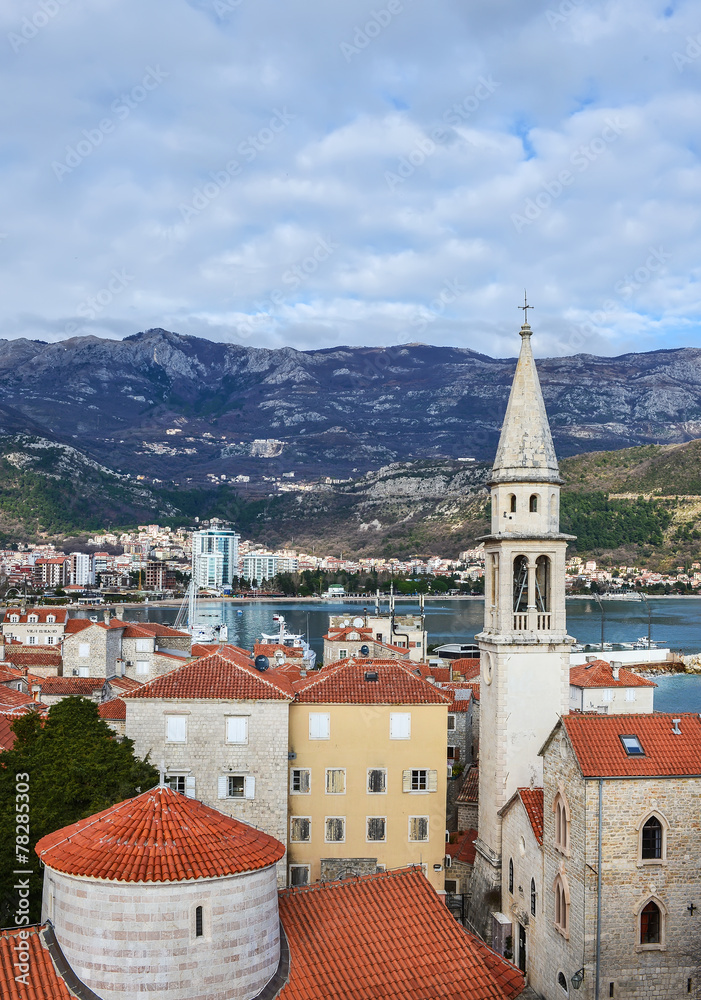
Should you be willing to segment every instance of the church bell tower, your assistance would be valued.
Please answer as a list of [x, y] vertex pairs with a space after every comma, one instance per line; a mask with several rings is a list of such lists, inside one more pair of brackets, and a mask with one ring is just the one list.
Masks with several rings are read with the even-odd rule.
[[526, 321], [520, 330], [521, 348], [491, 477], [491, 533], [485, 537], [485, 606], [483, 631], [476, 636], [480, 649], [480, 713], [479, 816], [469, 924], [489, 941], [491, 933], [491, 912], [500, 910], [501, 862], [501, 810], [519, 786], [542, 787], [542, 760], [537, 754], [559, 717], [569, 711], [569, 653], [573, 640], [566, 634], [565, 565], [567, 542], [574, 537], [559, 532], [559, 512], [561, 479], [531, 346], [532, 330]]

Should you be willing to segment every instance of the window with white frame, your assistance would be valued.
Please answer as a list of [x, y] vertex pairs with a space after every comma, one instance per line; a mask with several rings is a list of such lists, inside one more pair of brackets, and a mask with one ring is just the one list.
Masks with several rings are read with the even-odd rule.
[[55, 636], [53, 635], [48, 635], [47, 638], [47, 645], [53, 645], [55, 642]]
[[310, 740], [326, 740], [330, 738], [330, 714], [327, 712], [309, 712], [309, 736]]
[[636, 692], [634, 688], [626, 688], [626, 693], [625, 697], [627, 702], [634, 702], [636, 699]]
[[221, 799], [255, 799], [255, 777], [250, 775], [236, 774], [231, 774], [219, 777], [218, 782], [218, 797]]
[[136, 674], [141, 676], [146, 675], [149, 673], [150, 664], [148, 660], [136, 660]]
[[54, 615], [48, 615], [46, 619], [47, 624], [51, 624], [55, 623], [56, 619]]
[[187, 740], [187, 715], [168, 715], [166, 718], [166, 742], [173, 743], [185, 743]]
[[334, 816], [325, 818], [325, 841], [328, 843], [337, 843], [345, 841], [345, 827], [346, 821], [345, 817]]
[[232, 744], [248, 744], [248, 717], [244, 716], [230, 716], [226, 718], [226, 742]]
[[326, 794], [345, 794], [346, 790], [346, 772], [345, 768], [326, 768]]
[[311, 770], [306, 768], [293, 768], [290, 772], [290, 792], [293, 794], [309, 794], [311, 783]]
[[339, 649], [338, 654], [338, 658], [340, 659], [344, 659], [348, 657], [348, 650], [344, 648], [343, 649]]
[[10, 616], [10, 622], [13, 623], [17, 623], [21, 620], [20, 619], [19, 615], [15, 614], [14, 614]]
[[410, 842], [427, 842], [429, 839], [429, 816], [410, 816], [408, 822], [409, 833], [408, 838]]
[[37, 637], [34, 635], [29, 635], [28, 638], [28, 643], [29, 645], [33, 645], [37, 644]]
[[366, 838], [368, 842], [386, 842], [386, 817], [367, 817], [367, 827]]
[[35, 624], [33, 623], [38, 623], [38, 616], [35, 614], [30, 614], [27, 619], [27, 622], [30, 623]]
[[296, 864], [289, 866], [289, 886], [300, 886], [309, 884], [310, 878], [310, 865], [304, 865]]
[[370, 794], [386, 794], [387, 790], [387, 768], [369, 768], [367, 771], [367, 792]]
[[447, 727], [448, 731], [452, 731], [456, 729], [456, 724], [455, 715], [448, 714], [448, 718]]
[[411, 713], [400, 712], [390, 712], [390, 739], [410, 739], [411, 735]]
[[195, 798], [195, 776], [188, 773], [174, 774], [169, 773], [165, 781], [173, 790], [192, 798]]
[[438, 789], [438, 775], [436, 770], [420, 768], [418, 769], [408, 769], [403, 772], [403, 792], [416, 793], [436, 792]]
[[79, 643], [78, 652], [79, 658], [86, 658], [90, 656], [90, 643]]
[[147, 652], [151, 650], [151, 646], [152, 640], [146, 638], [136, 639], [136, 652]]
[[292, 816], [290, 819], [290, 842], [295, 843], [307, 843], [311, 841], [311, 817], [303, 816]]
[[601, 693], [602, 701], [605, 703], [610, 703], [612, 700], [612, 689], [602, 688]]

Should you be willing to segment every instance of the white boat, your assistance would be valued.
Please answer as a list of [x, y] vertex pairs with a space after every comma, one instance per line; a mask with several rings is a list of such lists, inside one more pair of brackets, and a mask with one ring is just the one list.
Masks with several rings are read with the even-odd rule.
[[316, 661], [316, 654], [302, 634], [291, 633], [287, 629], [283, 615], [275, 614], [272, 619], [279, 624], [278, 632], [272, 634], [262, 633], [262, 639], [264, 643], [274, 644], [303, 650], [302, 662], [303, 668], [307, 670], [314, 669]]
[[665, 645], [664, 641], [657, 641], [650, 639], [646, 636], [642, 636], [637, 639], [631, 648], [638, 649], [656, 649]]

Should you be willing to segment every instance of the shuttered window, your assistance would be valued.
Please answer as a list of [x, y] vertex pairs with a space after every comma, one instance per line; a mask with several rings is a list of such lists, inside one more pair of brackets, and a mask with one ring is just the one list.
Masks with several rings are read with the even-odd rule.
[[290, 842], [301, 843], [310, 842], [311, 838], [311, 817], [304, 817], [294, 816], [290, 818]]
[[390, 739], [410, 739], [411, 733], [411, 713], [402, 713], [392, 712], [390, 715]]
[[412, 769], [403, 771], [403, 792], [436, 792], [438, 789], [438, 780], [437, 771], [432, 769]]
[[345, 817], [327, 817], [325, 821], [325, 840], [330, 843], [335, 842], [341, 842], [345, 841]]
[[372, 842], [384, 842], [386, 839], [386, 817], [367, 817], [367, 841]]
[[226, 739], [227, 743], [238, 744], [248, 744], [248, 718], [245, 716], [232, 716], [226, 718]]
[[230, 798], [251, 799], [255, 799], [255, 777], [250, 775], [225, 775], [218, 778], [218, 799], [225, 799]]
[[429, 839], [429, 817], [425, 816], [411, 816], [409, 819], [409, 841], [414, 842], [427, 842]]
[[183, 715], [170, 715], [166, 717], [166, 741], [174, 743], [185, 743], [187, 739], [187, 716]]
[[302, 769], [298, 768], [291, 770], [290, 777], [290, 792], [296, 794], [306, 794], [310, 793], [311, 775], [310, 769]]
[[346, 790], [346, 771], [342, 768], [328, 768], [326, 771], [326, 794], [344, 794]]
[[367, 770], [367, 792], [373, 794], [384, 794], [387, 790], [387, 772], [386, 768], [372, 768]]
[[330, 738], [330, 713], [309, 712], [309, 738], [312, 740], [322, 739], [326, 740]]

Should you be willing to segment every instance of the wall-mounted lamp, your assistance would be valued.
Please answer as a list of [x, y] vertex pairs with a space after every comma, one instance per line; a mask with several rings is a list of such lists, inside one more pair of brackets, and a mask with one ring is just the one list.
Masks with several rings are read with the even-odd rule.
[[584, 968], [582, 968], [573, 974], [570, 981], [573, 989], [578, 990], [580, 989], [584, 979], [585, 972]]

